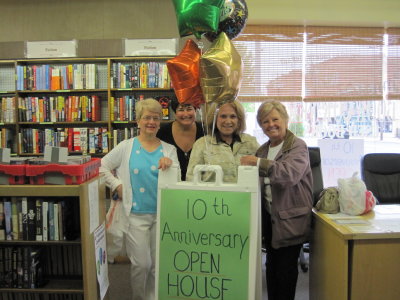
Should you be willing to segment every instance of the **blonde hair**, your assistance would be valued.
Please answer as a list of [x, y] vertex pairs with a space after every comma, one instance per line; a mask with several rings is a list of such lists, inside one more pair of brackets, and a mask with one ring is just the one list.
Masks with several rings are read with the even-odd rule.
[[[219, 113], [219, 108], [224, 105], [229, 105], [234, 109], [236, 114], [238, 118], [238, 126], [235, 132], [236, 134], [240, 134], [244, 132], [246, 128], [245, 117], [245, 112], [243, 107], [239, 101], [235, 100], [234, 101], [221, 104], [215, 103], [213, 103], [209, 106], [207, 106], [206, 116], [206, 120], [208, 132], [211, 135], [213, 129], [214, 121], [214, 116], [216, 112]], [[217, 126], [215, 126], [214, 131], [215, 132], [219, 131], [218, 130]]]
[[144, 111], [146, 110], [155, 113], [159, 114], [161, 120], [162, 116], [162, 107], [160, 103], [156, 100], [152, 98], [146, 98], [148, 99], [141, 100], [137, 102], [136, 103], [135, 107], [136, 117], [136, 121], [139, 121], [143, 115]]
[[269, 100], [263, 103], [262, 103], [257, 112], [257, 121], [260, 127], [263, 119], [274, 109], [278, 112], [283, 119], [288, 123], [289, 119], [289, 116], [287, 112], [286, 108], [281, 102], [274, 100]]

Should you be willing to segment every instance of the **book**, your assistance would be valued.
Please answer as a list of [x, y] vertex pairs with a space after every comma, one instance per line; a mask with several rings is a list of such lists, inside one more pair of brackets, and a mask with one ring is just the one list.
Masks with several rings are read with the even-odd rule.
[[64, 201], [60, 201], [58, 204], [58, 224], [59, 240], [64, 240], [64, 224], [63, 215], [64, 205]]
[[23, 240], [28, 240], [28, 202], [27, 197], [22, 197], [21, 202], [22, 221], [23, 236]]
[[17, 283], [16, 287], [19, 288], [23, 288], [23, 249], [22, 247], [18, 247], [17, 250]]
[[19, 232], [18, 205], [18, 199], [15, 197], [11, 197], [11, 204], [12, 222], [12, 236], [13, 240], [18, 240], [19, 238]]
[[28, 240], [32, 241], [36, 240], [36, 201], [35, 201], [32, 199], [31, 199], [26, 202], [28, 202], [27, 209], [28, 207], [27, 220], [27, 228], [28, 232], [27, 236]]
[[35, 289], [40, 287], [43, 286], [44, 282], [43, 274], [42, 261], [42, 249], [38, 247], [29, 247], [30, 251], [29, 256], [29, 288]]
[[54, 221], [53, 219], [54, 229], [54, 240], [57, 241], [59, 240], [59, 207], [59, 203], [54, 203], [53, 207], [54, 213], [53, 211], [53, 215]]
[[5, 258], [4, 247], [0, 247], [0, 288], [4, 287], [5, 271]]
[[12, 272], [13, 274], [12, 265], [12, 247], [8, 246], [6, 247], [4, 247], [4, 276], [3, 287], [10, 288], [14, 287], [13, 286], [13, 281], [12, 283], [13, 277]]
[[4, 206], [5, 224], [5, 230], [6, 240], [11, 240], [13, 239], [12, 234], [12, 214], [11, 209], [12, 211], [11, 205], [11, 201], [6, 201], [8, 200], [4, 201]]
[[38, 241], [42, 241], [43, 239], [43, 229], [42, 212], [42, 204], [43, 200], [41, 199], [36, 199], [36, 239]]
[[[0, 200], [0, 241], [3, 240], [5, 240], [5, 223], [4, 208], [4, 204], [2, 200]], [[1, 282], [1, 278], [0, 280]]]
[[48, 239], [49, 241], [53, 241], [55, 240], [54, 237], [54, 203], [53, 201], [49, 201], [48, 204], [48, 230], [49, 234]]
[[48, 239], [48, 203], [47, 201], [43, 201], [42, 204], [42, 235], [43, 241], [47, 241]]

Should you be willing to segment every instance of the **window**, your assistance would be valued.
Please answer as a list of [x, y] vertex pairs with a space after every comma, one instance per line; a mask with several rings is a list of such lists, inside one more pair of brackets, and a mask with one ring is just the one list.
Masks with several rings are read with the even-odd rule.
[[[241, 54], [244, 66], [242, 84], [238, 98], [245, 107], [247, 116], [247, 132], [257, 137], [258, 141], [263, 144], [267, 139], [257, 124], [256, 115], [259, 104], [268, 99], [274, 99], [284, 102], [290, 115], [289, 129], [304, 139], [309, 146], [318, 146], [327, 140], [336, 141], [362, 140], [362, 148], [358, 150], [361, 155], [373, 152], [400, 152], [400, 28], [390, 28], [386, 30], [382, 28], [326, 27], [274, 26], [248, 25], [240, 36], [232, 42]], [[352, 176], [338, 171], [332, 178]], [[355, 161], [353, 165], [359, 166], [359, 161]]]

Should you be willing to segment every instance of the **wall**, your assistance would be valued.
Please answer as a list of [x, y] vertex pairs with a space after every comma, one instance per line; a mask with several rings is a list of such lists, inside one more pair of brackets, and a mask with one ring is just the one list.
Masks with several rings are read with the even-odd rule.
[[[81, 49], [80, 56], [110, 56], [121, 55], [122, 38], [168, 38], [179, 37], [174, 9], [172, 0], [19, 0], [0, 0], [0, 59], [23, 58], [24, 41], [55, 40], [68, 40], [75, 39], [79, 40]], [[334, 25], [369, 26], [400, 26], [398, 15], [400, 4], [400, 0], [259, 0], [246, 0], [249, 11], [248, 24], [277, 24]]]

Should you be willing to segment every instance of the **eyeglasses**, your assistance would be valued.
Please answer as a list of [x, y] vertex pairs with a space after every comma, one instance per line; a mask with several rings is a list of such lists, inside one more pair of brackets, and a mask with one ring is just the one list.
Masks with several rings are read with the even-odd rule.
[[145, 116], [144, 116], [140, 119], [147, 121], [154, 120], [152, 121], [159, 122], [161, 120], [160, 117], [156, 116], [151, 116], [147, 115]]

